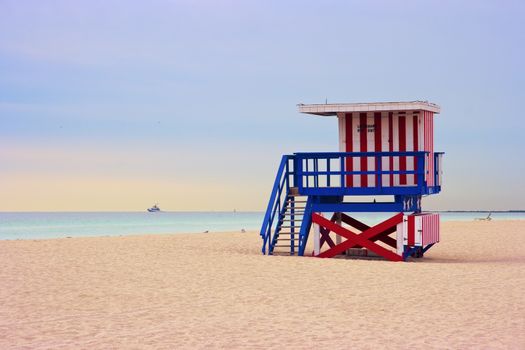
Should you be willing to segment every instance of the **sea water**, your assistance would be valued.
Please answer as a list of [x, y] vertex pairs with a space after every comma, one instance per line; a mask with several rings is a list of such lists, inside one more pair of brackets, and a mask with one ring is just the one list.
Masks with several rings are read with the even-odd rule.
[[260, 226], [263, 214], [258, 212], [163, 212], [154, 213], [144, 212], [34, 212], [0, 213], [0, 239], [35, 239], [92, 236], [111, 236], [141, 234], [191, 233], [210, 231], [214, 232], [254, 230]]
[[[156, 213], [138, 212], [0, 212], [0, 239], [38, 239], [93, 236], [112, 236], [142, 234], [150, 234], [214, 232], [235, 231], [259, 231], [265, 214], [261, 212], [160, 212]], [[441, 221], [472, 221], [476, 218], [485, 218], [489, 212], [441, 212]], [[361, 213], [352, 215], [368, 224], [374, 225], [389, 217], [391, 213]], [[525, 219], [525, 212], [496, 212], [491, 215], [492, 220], [508, 220]]]

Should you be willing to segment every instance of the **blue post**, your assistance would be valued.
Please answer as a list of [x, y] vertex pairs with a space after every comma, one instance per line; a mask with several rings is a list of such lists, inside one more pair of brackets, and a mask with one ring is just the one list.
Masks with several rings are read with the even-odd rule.
[[425, 174], [425, 158], [428, 155], [424, 152], [418, 152], [417, 159], [417, 173], [418, 171], [417, 178], [417, 185], [420, 187], [425, 187], [426, 189]]
[[437, 153], [434, 154], [434, 160], [433, 158], [434, 164], [434, 186], [437, 186], [441, 184], [438, 184], [439, 165], [439, 161], [438, 160], [439, 154]]
[[304, 256], [304, 251], [306, 246], [311, 225], [311, 221], [312, 211], [311, 213], [312, 205], [312, 200], [310, 196], [309, 196], [306, 203], [303, 215], [303, 219], [299, 235], [299, 249], [298, 256]]
[[346, 187], [345, 186], [345, 174], [344, 176], [345, 168], [345, 161], [344, 163], [345, 158], [346, 157], [342, 156], [340, 158], [340, 171], [341, 175], [340, 184], [340, 188]]
[[290, 232], [291, 232], [290, 237], [291, 241], [290, 242], [290, 254], [293, 255], [295, 251], [295, 203], [295, 199], [293, 199], [291, 203], [291, 207], [290, 224], [291, 227]]
[[376, 183], [376, 187], [381, 188], [382, 188], [382, 157], [380, 156], [376, 156], [376, 172], [378, 173]]
[[330, 184], [331, 173], [330, 170], [330, 158], [328, 158], [326, 159], [327, 165], [327, 187], [331, 187]]

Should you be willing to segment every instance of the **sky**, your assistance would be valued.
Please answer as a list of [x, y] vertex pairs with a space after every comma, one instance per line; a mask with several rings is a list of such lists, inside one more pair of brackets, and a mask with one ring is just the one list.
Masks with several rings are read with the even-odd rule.
[[337, 119], [305, 116], [297, 112], [297, 103], [396, 101], [426, 100], [439, 104], [443, 110], [435, 119], [435, 150], [445, 151], [443, 193], [423, 200], [425, 210], [525, 209], [525, 125], [523, 113], [525, 100], [525, 3], [521, 1], [99, 1], [0, 1], [0, 211], [112, 211], [143, 210], [157, 201], [165, 210], [261, 210], [265, 209], [281, 155], [302, 151], [338, 151]]

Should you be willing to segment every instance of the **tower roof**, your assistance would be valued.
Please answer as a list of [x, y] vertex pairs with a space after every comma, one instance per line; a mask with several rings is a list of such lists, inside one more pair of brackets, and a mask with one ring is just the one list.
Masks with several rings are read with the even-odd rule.
[[360, 103], [349, 103], [303, 104], [298, 104], [299, 112], [309, 114], [324, 116], [335, 116], [339, 112], [343, 113], [358, 112], [396, 111], [412, 111], [416, 110], [429, 111], [435, 113], [440, 113], [440, 106], [436, 104], [426, 101], [409, 101], [407, 102], [382, 102]]

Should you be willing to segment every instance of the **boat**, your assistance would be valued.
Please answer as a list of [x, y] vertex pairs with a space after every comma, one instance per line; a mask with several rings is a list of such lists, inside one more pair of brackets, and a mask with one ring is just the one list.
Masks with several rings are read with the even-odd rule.
[[159, 212], [161, 211], [159, 207], [158, 208], [158, 204], [156, 204], [150, 208], [147, 209], [148, 212]]

